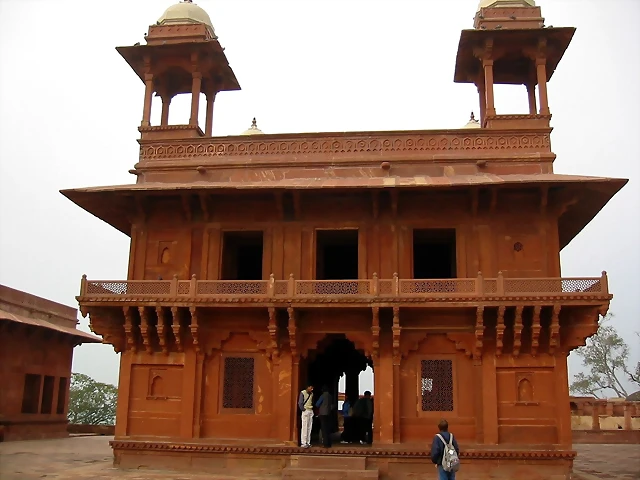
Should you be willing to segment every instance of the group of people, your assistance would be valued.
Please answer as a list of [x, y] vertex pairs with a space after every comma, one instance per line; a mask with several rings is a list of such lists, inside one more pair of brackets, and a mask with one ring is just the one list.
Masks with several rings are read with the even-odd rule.
[[[301, 447], [306, 448], [310, 447], [313, 420], [316, 411], [320, 421], [323, 446], [327, 448], [331, 447], [331, 416], [335, 408], [332, 397], [326, 386], [322, 388], [322, 394], [314, 403], [313, 386], [309, 385], [306, 389], [301, 391], [298, 400], [298, 407], [301, 411]], [[342, 412], [344, 420], [344, 427], [341, 436], [341, 443], [351, 443], [372, 444], [373, 406], [371, 391], [367, 391], [352, 405], [352, 399], [347, 397], [343, 403]], [[459, 448], [457, 442], [448, 430], [448, 422], [443, 419], [438, 425], [439, 433], [434, 436], [431, 448], [431, 459], [437, 468], [439, 480], [455, 480], [455, 474], [459, 467]]]
[[[323, 446], [327, 448], [331, 447], [332, 422], [331, 417], [335, 408], [333, 399], [326, 386], [322, 387], [322, 392], [318, 399], [314, 400], [313, 386], [309, 385], [306, 389], [301, 391], [298, 398], [298, 407], [301, 412], [301, 426], [300, 445], [304, 448], [310, 448], [313, 419], [316, 412], [319, 419]], [[370, 391], [366, 391], [363, 397], [358, 399], [352, 406], [351, 399], [346, 398], [343, 407], [344, 427], [341, 436], [341, 443], [355, 443], [372, 444], [373, 406], [373, 400]]]
[[350, 443], [371, 444], [373, 435], [372, 429], [373, 421], [373, 401], [370, 391], [365, 391], [364, 396], [358, 399], [353, 404], [351, 398], [345, 397], [343, 404], [342, 413], [344, 422], [343, 425], [343, 431], [341, 435], [341, 443]]

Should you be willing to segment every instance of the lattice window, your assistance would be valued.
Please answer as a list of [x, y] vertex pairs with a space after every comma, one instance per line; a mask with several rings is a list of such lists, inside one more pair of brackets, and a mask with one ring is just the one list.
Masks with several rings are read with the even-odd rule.
[[254, 359], [250, 357], [226, 357], [224, 361], [223, 409], [254, 409]]
[[453, 365], [451, 360], [421, 360], [421, 385], [422, 411], [453, 411]]

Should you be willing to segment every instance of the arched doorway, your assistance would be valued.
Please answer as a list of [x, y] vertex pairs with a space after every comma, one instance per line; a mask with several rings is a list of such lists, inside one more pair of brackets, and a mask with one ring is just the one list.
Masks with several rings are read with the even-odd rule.
[[[301, 360], [300, 367], [299, 391], [309, 385], [313, 385], [316, 400], [321, 393], [323, 386], [327, 386], [333, 398], [335, 410], [332, 419], [334, 435], [339, 431], [339, 423], [340, 413], [338, 408], [339, 394], [343, 393], [353, 401], [357, 400], [362, 392], [359, 383], [359, 375], [369, 367], [374, 368], [371, 359], [366, 356], [364, 350], [358, 348], [345, 334], [332, 333], [325, 335], [323, 339], [318, 342], [315, 348], [310, 349], [306, 357]], [[312, 433], [312, 441], [318, 441], [319, 422], [314, 421]], [[339, 392], [339, 381], [345, 375], [345, 392]]]

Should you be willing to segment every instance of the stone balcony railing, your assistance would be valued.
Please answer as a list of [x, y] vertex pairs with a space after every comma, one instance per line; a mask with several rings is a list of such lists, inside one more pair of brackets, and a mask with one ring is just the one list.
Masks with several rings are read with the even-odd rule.
[[191, 300], [252, 298], [267, 301], [289, 301], [298, 299], [349, 298], [367, 301], [418, 298], [465, 298], [474, 299], [478, 298], [531, 297], [603, 298], [609, 296], [606, 272], [600, 277], [582, 278], [507, 278], [500, 273], [497, 278], [484, 278], [481, 274], [474, 278], [436, 279], [401, 279], [396, 275], [390, 279], [379, 279], [376, 274], [370, 279], [348, 280], [296, 280], [292, 274], [288, 280], [275, 280], [272, 274], [269, 280], [243, 281], [215, 280], [198, 280], [195, 275], [189, 280], [179, 280], [176, 276], [171, 280], [89, 280], [83, 276], [79, 301], [113, 301], [145, 298]]

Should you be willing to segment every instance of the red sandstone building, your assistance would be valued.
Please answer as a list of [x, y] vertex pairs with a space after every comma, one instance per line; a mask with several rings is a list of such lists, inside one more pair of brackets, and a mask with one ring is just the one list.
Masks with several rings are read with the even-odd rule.
[[[169, 8], [149, 30], [144, 44], [117, 49], [145, 85], [139, 159], [133, 170], [136, 184], [67, 190], [63, 195], [132, 238], [127, 280], [83, 280], [79, 301], [81, 312], [90, 316], [92, 329], [122, 354], [114, 456], [120, 466], [154, 465], [211, 470], [236, 467], [311, 479], [310, 466], [340, 467], [355, 478], [401, 478], [434, 473], [425, 448], [440, 418], [446, 417], [463, 448], [464, 478], [569, 478], [573, 459], [566, 356], [593, 334], [611, 299], [605, 274], [581, 278], [562, 278], [559, 254], [627, 181], [554, 174], [547, 85], [574, 34], [574, 29], [545, 27], [540, 8], [531, 0], [483, 0], [472, 28], [461, 35], [453, 80], [478, 86], [481, 119], [460, 130], [285, 134], [264, 135], [254, 127], [243, 136], [212, 137], [213, 105], [218, 93], [240, 89], [205, 11], [188, 1]], [[358, 392], [357, 374], [369, 365], [373, 366], [375, 387], [374, 447], [299, 450], [296, 397], [306, 383], [327, 384], [337, 393], [338, 378], [346, 372], [347, 392]], [[513, 116], [495, 111], [494, 84], [519, 84], [529, 100], [529, 110]], [[171, 99], [180, 94], [192, 94], [190, 122], [184, 126], [168, 124]], [[161, 123], [150, 125], [152, 95], [162, 97]], [[198, 125], [199, 93], [207, 95], [205, 129]]]
[[77, 310], [36, 296], [0, 285], [0, 386], [0, 441], [62, 437], [67, 435], [67, 412], [73, 348], [81, 343], [101, 343], [99, 338], [76, 329], [77, 322]]

